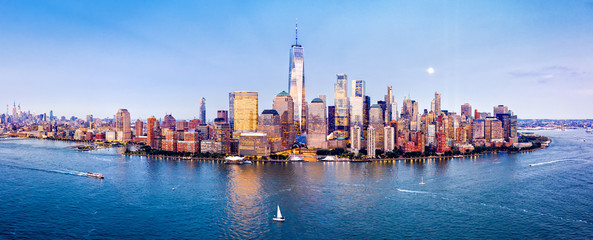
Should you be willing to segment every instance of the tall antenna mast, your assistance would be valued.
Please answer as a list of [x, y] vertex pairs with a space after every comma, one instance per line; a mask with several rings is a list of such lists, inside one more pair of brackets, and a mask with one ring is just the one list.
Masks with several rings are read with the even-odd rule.
[[298, 45], [298, 18], [296, 19], [295, 30], [295, 45]]

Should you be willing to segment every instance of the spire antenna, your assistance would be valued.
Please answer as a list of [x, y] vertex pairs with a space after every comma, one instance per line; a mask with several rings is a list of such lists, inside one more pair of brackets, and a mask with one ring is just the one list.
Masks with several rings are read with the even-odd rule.
[[296, 18], [295, 31], [295, 45], [298, 45], [298, 18]]

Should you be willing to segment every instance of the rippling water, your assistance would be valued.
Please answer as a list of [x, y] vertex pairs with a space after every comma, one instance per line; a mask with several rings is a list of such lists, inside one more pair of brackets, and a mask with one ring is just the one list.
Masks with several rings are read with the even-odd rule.
[[[72, 143], [34, 140], [16, 140], [0, 141], [0, 238], [69, 239], [191, 238], [210, 239], [218, 238], [327, 239], [362, 238], [367, 239], [392, 238], [490, 238], [593, 239], [593, 135], [580, 130], [538, 132], [552, 138], [554, 143], [547, 149], [531, 153], [488, 155], [477, 158], [405, 162], [393, 161], [366, 163], [256, 163], [252, 165], [227, 165], [217, 162], [184, 161], [120, 156], [115, 149], [80, 152], [64, 148]], [[287, 222], [279, 223], [272, 221], [278, 203]], [[105, 180], [84, 177], [86, 171], [104, 173]], [[426, 185], [418, 185], [423, 176]]]

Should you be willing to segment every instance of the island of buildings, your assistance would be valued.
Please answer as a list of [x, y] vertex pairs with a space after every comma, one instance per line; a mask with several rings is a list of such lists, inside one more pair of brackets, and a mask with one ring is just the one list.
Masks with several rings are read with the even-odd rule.
[[8, 111], [0, 116], [0, 133], [54, 139], [70, 139], [82, 141], [117, 141], [123, 143], [136, 143], [144, 145], [139, 151], [146, 154], [156, 151], [160, 154], [190, 153], [215, 153], [221, 155], [239, 155], [262, 159], [284, 157], [292, 155], [339, 155], [350, 159], [411, 157], [469, 154], [495, 148], [508, 150], [535, 147], [528, 143], [521, 143], [517, 134], [518, 123], [517, 116], [505, 105], [494, 106], [492, 112], [477, 111], [468, 103], [461, 105], [459, 113], [441, 108], [441, 94], [436, 91], [429, 109], [420, 110], [418, 101], [404, 97], [400, 108], [393, 95], [393, 88], [387, 85], [385, 97], [373, 103], [366, 93], [366, 82], [362, 80], [348, 80], [347, 74], [337, 74], [334, 86], [334, 104], [330, 106], [325, 95], [315, 97], [308, 103], [305, 98], [304, 49], [297, 41], [290, 49], [288, 91], [282, 91], [276, 95], [269, 109], [259, 110], [258, 92], [238, 91], [229, 93], [229, 109], [217, 110], [217, 117], [211, 122], [206, 122], [206, 98], [201, 98], [199, 106], [199, 119], [177, 120], [170, 113], [159, 119], [153, 116], [147, 119], [132, 121], [128, 109], [119, 109], [113, 119], [95, 119], [90, 114], [85, 119], [57, 117], [52, 113], [39, 115], [23, 112], [13, 103], [12, 115]]

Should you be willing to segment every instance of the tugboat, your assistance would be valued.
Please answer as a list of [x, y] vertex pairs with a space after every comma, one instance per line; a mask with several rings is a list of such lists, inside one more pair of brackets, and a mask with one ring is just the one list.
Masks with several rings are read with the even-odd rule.
[[86, 175], [88, 177], [92, 177], [100, 179], [102, 179], [105, 177], [102, 174], [98, 173], [87, 172]]

